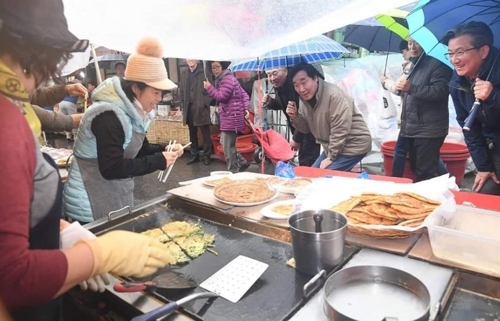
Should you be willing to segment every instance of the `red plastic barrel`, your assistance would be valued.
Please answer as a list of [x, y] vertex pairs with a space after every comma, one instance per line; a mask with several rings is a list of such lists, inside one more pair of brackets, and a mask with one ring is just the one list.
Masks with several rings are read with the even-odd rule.
[[[450, 174], [456, 177], [456, 183], [460, 186], [465, 172], [466, 162], [470, 155], [467, 148], [464, 144], [445, 142], [441, 148], [440, 153], [441, 158]], [[386, 141], [381, 144], [381, 151], [383, 155], [385, 175], [390, 176], [392, 172], [392, 167], [394, 152], [394, 148], [396, 144], [396, 141]], [[403, 177], [415, 180], [415, 175], [410, 168], [409, 158], [407, 155]]]

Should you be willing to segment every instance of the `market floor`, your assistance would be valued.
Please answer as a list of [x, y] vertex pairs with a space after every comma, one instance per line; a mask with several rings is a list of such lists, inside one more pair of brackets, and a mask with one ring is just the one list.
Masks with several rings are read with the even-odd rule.
[[[158, 171], [153, 173], [135, 178], [135, 188], [134, 190], [135, 204], [139, 204], [156, 197], [163, 195], [169, 190], [180, 186], [178, 182], [186, 181], [210, 175], [211, 171], [227, 170], [225, 162], [212, 158], [211, 165], [204, 165], [202, 161], [188, 166], [187, 162], [191, 156], [188, 150], [181, 158], [177, 160], [171, 173], [166, 183], [163, 183], [158, 180]], [[59, 148], [72, 148], [73, 142], [66, 140], [64, 136], [60, 135], [51, 135], [48, 139], [52, 147]], [[383, 175], [383, 164], [369, 164], [363, 168], [370, 174], [374, 174]], [[470, 189], [473, 183], [474, 178], [474, 174], [468, 173], [464, 178], [460, 187], [465, 190]], [[246, 171], [260, 173], [260, 165], [253, 163]], [[270, 163], [266, 163], [265, 170], [266, 174], [274, 174], [274, 166]]]

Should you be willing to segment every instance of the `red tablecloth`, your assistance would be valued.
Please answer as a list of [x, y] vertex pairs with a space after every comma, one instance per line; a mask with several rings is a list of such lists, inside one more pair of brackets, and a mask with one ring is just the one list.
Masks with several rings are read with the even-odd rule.
[[500, 211], [500, 196], [489, 195], [470, 192], [452, 191], [455, 196], [455, 200], [457, 204], [462, 204], [466, 202], [472, 203], [476, 207], [489, 210]]
[[[296, 176], [309, 177], [315, 177], [334, 176], [356, 178], [359, 174], [359, 173], [339, 171], [309, 167], [305, 166], [299, 166], [294, 168]], [[393, 177], [377, 175], [371, 175], [370, 173], [370, 178], [374, 180], [385, 181], [390, 181], [398, 183], [412, 183], [412, 179]]]
[[[476, 207], [491, 210], [500, 211], [500, 196], [487, 195], [469, 192], [453, 191], [457, 205], [466, 202], [472, 203]], [[338, 171], [323, 169], [301, 166], [295, 167], [295, 173], [297, 176], [308, 177], [314, 177], [335, 176], [356, 178], [359, 174], [358, 173]], [[377, 175], [369, 175], [373, 180], [386, 181], [390, 181], [398, 183], [412, 183], [412, 180], [405, 178], [400, 178]]]

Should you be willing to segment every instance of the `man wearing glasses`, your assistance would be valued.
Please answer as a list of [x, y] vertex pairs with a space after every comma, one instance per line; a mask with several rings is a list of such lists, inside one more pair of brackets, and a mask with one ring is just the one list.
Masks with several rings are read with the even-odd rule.
[[400, 135], [406, 138], [411, 168], [416, 176], [416, 182], [433, 178], [439, 175], [438, 166], [440, 158], [440, 149], [448, 133], [449, 123], [448, 100], [448, 84], [452, 73], [451, 69], [438, 60], [425, 54], [421, 46], [409, 37], [408, 44], [410, 59], [413, 66], [409, 73], [407, 78], [398, 80], [396, 88], [402, 95], [402, 107]]
[[465, 141], [478, 172], [473, 185], [473, 190], [480, 193], [495, 195], [500, 195], [500, 65], [499, 50], [493, 46], [493, 32], [485, 23], [472, 21], [458, 26], [447, 33], [443, 42], [448, 45], [448, 51], [446, 55], [455, 68], [449, 89], [455, 106], [458, 122], [463, 128], [473, 105], [476, 100], [481, 104], [476, 115], [470, 114], [474, 119], [468, 130], [464, 130]]

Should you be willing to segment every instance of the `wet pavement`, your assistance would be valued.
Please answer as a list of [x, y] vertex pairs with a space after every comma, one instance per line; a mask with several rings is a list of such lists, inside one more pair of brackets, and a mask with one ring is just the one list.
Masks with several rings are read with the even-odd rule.
[[[159, 196], [163, 195], [169, 190], [180, 186], [178, 182], [186, 181], [210, 175], [210, 171], [216, 171], [227, 170], [226, 163], [212, 156], [212, 161], [210, 165], [205, 165], [201, 161], [195, 164], [187, 165], [187, 161], [192, 157], [187, 150], [184, 155], [177, 160], [167, 182], [163, 183], [158, 180], [158, 171], [152, 173], [147, 175], [141, 176], [135, 178], [135, 187], [134, 192], [135, 204], [139, 204]], [[64, 135], [52, 135], [47, 138], [52, 147], [59, 148], [72, 148], [73, 142], [65, 139]], [[371, 164], [363, 167], [370, 174], [374, 174], [383, 175], [382, 170], [384, 164]], [[461, 186], [464, 189], [468, 189], [473, 185], [474, 175], [471, 173], [465, 176]], [[261, 168], [260, 164], [253, 163], [246, 171], [250, 172], [261, 173]], [[265, 173], [270, 174], [274, 174], [274, 165], [267, 161], [265, 168]]]

